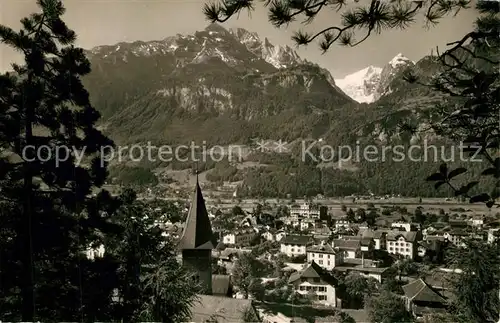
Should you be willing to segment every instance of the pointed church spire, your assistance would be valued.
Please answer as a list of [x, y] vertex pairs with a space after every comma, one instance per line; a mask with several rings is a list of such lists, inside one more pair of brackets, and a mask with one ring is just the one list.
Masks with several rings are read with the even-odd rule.
[[213, 235], [210, 222], [206, 208], [205, 203], [198, 180], [198, 171], [197, 176], [196, 183], [192, 198], [190, 207], [181, 238], [178, 246], [180, 250], [195, 249], [214, 249]]
[[198, 166], [198, 162], [196, 162], [195, 170], [196, 176], [196, 185], [198, 185], [199, 181], [198, 174], [199, 176]]

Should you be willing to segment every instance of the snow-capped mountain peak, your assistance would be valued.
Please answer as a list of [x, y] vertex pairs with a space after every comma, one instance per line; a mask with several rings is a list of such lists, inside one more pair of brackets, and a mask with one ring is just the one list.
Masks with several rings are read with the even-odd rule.
[[369, 66], [355, 73], [348, 75], [342, 79], [336, 80], [336, 84], [349, 96], [356, 101], [363, 103], [370, 103], [376, 101], [382, 96], [391, 92], [390, 84], [397, 74], [409, 66], [416, 64], [401, 53], [398, 53], [395, 57], [390, 60], [383, 68], [371, 66]]
[[403, 55], [404, 54], [399, 53], [384, 66], [380, 75], [380, 80], [375, 96], [375, 100], [377, 100], [381, 97], [391, 92], [390, 84], [398, 74], [404, 70], [409, 66], [413, 66], [415, 63], [411, 60]]
[[373, 66], [369, 66], [359, 71], [346, 76], [342, 79], [335, 80], [336, 85], [340, 88], [349, 96], [356, 101], [363, 103], [370, 103], [374, 101], [374, 95], [380, 80], [380, 75], [382, 71], [382, 68]]
[[392, 68], [396, 68], [403, 65], [407, 65], [409, 63], [415, 63], [409, 59], [402, 54], [403, 53], [398, 53], [389, 63], [389, 64]]

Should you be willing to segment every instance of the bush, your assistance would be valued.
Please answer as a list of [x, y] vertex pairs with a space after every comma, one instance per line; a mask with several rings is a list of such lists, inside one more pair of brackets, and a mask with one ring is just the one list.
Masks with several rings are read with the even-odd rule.
[[300, 255], [298, 256], [292, 257], [290, 260], [290, 262], [295, 263], [304, 263], [306, 260], [307, 259], [306, 255]]

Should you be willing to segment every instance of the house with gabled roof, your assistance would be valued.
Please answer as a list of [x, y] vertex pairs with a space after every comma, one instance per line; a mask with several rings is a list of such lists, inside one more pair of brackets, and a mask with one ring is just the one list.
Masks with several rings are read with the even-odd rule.
[[414, 259], [417, 254], [417, 243], [419, 239], [419, 232], [413, 231], [396, 231], [392, 230], [387, 233], [386, 240], [386, 250], [391, 254], [396, 255], [400, 255], [406, 258], [410, 259]]
[[315, 245], [307, 248], [307, 262], [310, 263], [315, 262], [321, 267], [327, 270], [332, 270], [337, 265], [341, 264], [343, 261], [343, 253], [336, 250], [328, 244], [323, 243], [325, 244]]
[[405, 304], [408, 311], [417, 319], [422, 319], [429, 314], [446, 311], [447, 301], [442, 295], [429, 285], [422, 279], [416, 279], [415, 281], [403, 286]]
[[311, 264], [301, 271], [293, 273], [289, 278], [288, 283], [294, 287], [295, 292], [310, 297], [313, 301], [313, 303], [336, 307], [338, 303], [336, 293], [337, 280], [324, 269], [312, 260]]
[[354, 272], [363, 276], [367, 278], [372, 278], [376, 280], [381, 283], [388, 277], [388, 271], [389, 267], [380, 267], [380, 262], [369, 259], [360, 258], [356, 258], [352, 259], [348, 258], [342, 261], [344, 262], [338, 265], [332, 270], [339, 272], [347, 273]]
[[332, 232], [332, 231], [328, 226], [324, 225], [317, 225], [312, 232], [314, 236], [314, 238], [328, 238], [331, 236]]
[[361, 256], [361, 242], [362, 241], [358, 240], [335, 239], [334, 239], [332, 243], [334, 248], [344, 253], [344, 258], [357, 258]]
[[248, 246], [251, 242], [258, 234], [254, 229], [250, 228], [242, 228], [242, 229], [230, 231], [231, 232], [224, 232], [223, 237], [223, 242], [225, 245], [236, 246]]
[[372, 238], [368, 236], [362, 236], [358, 235], [356, 236], [346, 236], [345, 235], [344, 240], [348, 240], [359, 241], [360, 243], [360, 250], [363, 252], [368, 252], [373, 250], [375, 244], [373, 238]]
[[280, 252], [285, 254], [290, 257], [294, 257], [302, 255], [306, 255], [306, 250], [307, 246], [310, 246], [314, 244], [314, 240], [312, 236], [306, 235], [287, 235], [280, 240], [281, 245], [280, 248]]
[[471, 236], [471, 233], [465, 229], [457, 228], [459, 229], [452, 229], [448, 231], [446, 231], [443, 235], [444, 239], [457, 246], [465, 246], [464, 241], [467, 237]]

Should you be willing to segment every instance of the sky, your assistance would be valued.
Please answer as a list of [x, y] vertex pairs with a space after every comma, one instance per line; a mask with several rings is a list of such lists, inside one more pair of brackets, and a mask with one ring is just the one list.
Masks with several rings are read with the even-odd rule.
[[[87, 49], [100, 45], [111, 45], [122, 41], [129, 42], [140, 40], [160, 40], [177, 33], [186, 34], [205, 28], [208, 24], [202, 12], [203, 5], [207, 0], [63, 0], [67, 10], [63, 18], [66, 22], [78, 35], [77, 45]], [[474, 9], [461, 11], [457, 16], [444, 18], [437, 26], [428, 28], [421, 17], [409, 29], [384, 31], [379, 35], [373, 35], [366, 41], [355, 47], [344, 47], [336, 44], [324, 55], [316, 43], [297, 49], [300, 56], [330, 70], [334, 78], [340, 78], [371, 65], [382, 67], [399, 53], [415, 61], [430, 53], [437, 45], [441, 49], [445, 49], [447, 43], [457, 40], [470, 31], [478, 13]], [[250, 16], [245, 11], [222, 25], [227, 28], [240, 27], [258, 33], [261, 38], [267, 37], [273, 44], [295, 46], [290, 36], [298, 29], [317, 31], [332, 25], [338, 25], [340, 14], [332, 10], [322, 12], [312, 24], [305, 26], [298, 21], [285, 28], [276, 28], [267, 22], [267, 13], [264, 7], [260, 4]], [[16, 30], [20, 28], [20, 19], [38, 10], [35, 0], [0, 0], [0, 24], [8, 26]], [[0, 43], [0, 71], [5, 71], [13, 61], [19, 61], [20, 55]], [[364, 36], [360, 34], [358, 39]]]

